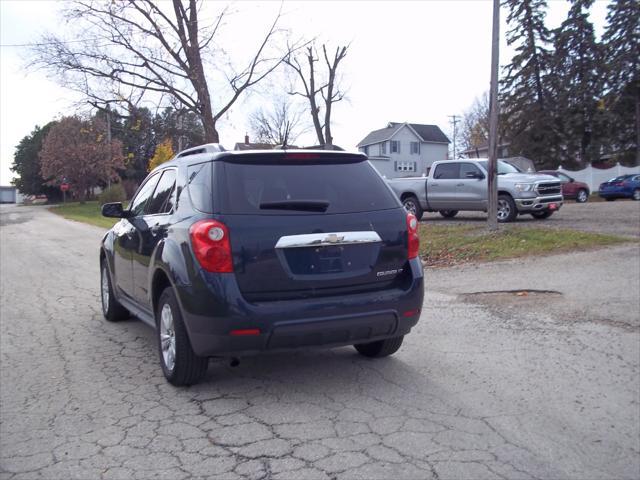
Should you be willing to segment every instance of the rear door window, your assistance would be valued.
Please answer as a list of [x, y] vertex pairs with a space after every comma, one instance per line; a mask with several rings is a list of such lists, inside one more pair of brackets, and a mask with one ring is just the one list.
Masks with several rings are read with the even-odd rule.
[[445, 163], [437, 165], [434, 174], [434, 179], [456, 179], [460, 178], [460, 163]]
[[238, 214], [265, 214], [282, 215], [293, 214], [365, 212], [399, 207], [398, 201], [379, 175], [367, 160], [354, 163], [323, 163], [286, 164], [266, 161], [246, 163], [224, 162], [225, 190], [223, 212]]

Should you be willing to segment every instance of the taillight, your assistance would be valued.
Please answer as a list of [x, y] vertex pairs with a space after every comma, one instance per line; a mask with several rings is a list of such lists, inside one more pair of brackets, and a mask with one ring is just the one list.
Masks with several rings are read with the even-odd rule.
[[419, 254], [419, 242], [418, 225], [418, 221], [416, 217], [411, 213], [407, 213], [407, 221], [408, 243], [408, 259], [416, 258]]
[[194, 223], [189, 230], [193, 251], [201, 267], [208, 272], [219, 273], [228, 273], [233, 272], [233, 267], [229, 233], [227, 228], [223, 223], [213, 220], [204, 220]]

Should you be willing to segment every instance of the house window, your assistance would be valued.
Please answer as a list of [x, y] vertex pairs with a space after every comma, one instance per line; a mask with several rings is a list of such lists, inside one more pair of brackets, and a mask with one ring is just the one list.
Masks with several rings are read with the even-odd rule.
[[393, 139], [390, 143], [390, 153], [400, 153], [400, 141], [393, 141]]
[[402, 161], [399, 161], [395, 162], [395, 170], [399, 172], [416, 172], [417, 168], [417, 162]]
[[382, 142], [378, 145], [380, 145], [380, 153], [381, 155], [386, 154], [386, 142]]
[[410, 153], [413, 154], [420, 154], [420, 143], [418, 142], [411, 142], [410, 145]]

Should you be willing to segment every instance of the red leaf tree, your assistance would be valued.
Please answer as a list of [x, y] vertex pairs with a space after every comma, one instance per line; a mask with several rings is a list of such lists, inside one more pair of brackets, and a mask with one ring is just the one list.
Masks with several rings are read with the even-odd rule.
[[42, 175], [50, 185], [59, 185], [65, 181], [70, 183], [72, 192], [83, 202], [86, 198], [87, 190], [111, 180], [115, 180], [119, 178], [117, 170], [124, 167], [124, 157], [122, 151], [122, 143], [118, 140], [113, 140], [109, 145], [107, 141], [106, 126], [100, 119], [94, 118], [87, 121], [75, 116], [62, 118], [49, 132], [44, 140], [42, 149], [40, 153]]

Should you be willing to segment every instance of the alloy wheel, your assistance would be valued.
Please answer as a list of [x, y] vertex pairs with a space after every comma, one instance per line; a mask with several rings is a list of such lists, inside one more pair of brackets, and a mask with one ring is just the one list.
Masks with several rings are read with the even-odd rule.
[[510, 206], [506, 200], [500, 199], [498, 201], [497, 210], [497, 214], [498, 220], [504, 220], [508, 218], [511, 212], [511, 210]]
[[405, 200], [404, 205], [405, 209], [410, 213], [414, 215], [416, 215], [417, 209], [414, 201], [410, 200]]
[[583, 203], [587, 201], [587, 195], [586, 191], [582, 190], [581, 189], [578, 193], [578, 199], [577, 197], [578, 202]]
[[160, 322], [160, 338], [163, 361], [168, 371], [173, 371], [175, 364], [176, 345], [175, 336], [175, 331], [173, 315], [170, 305], [165, 303], [162, 308]]
[[637, 201], [640, 201], [640, 189], [635, 189], [633, 193], [633, 199]]
[[110, 294], [109, 289], [109, 283], [107, 267], [103, 266], [102, 270], [101, 281], [101, 293], [103, 313], [107, 314], [106, 313], [109, 307], [109, 298]]

